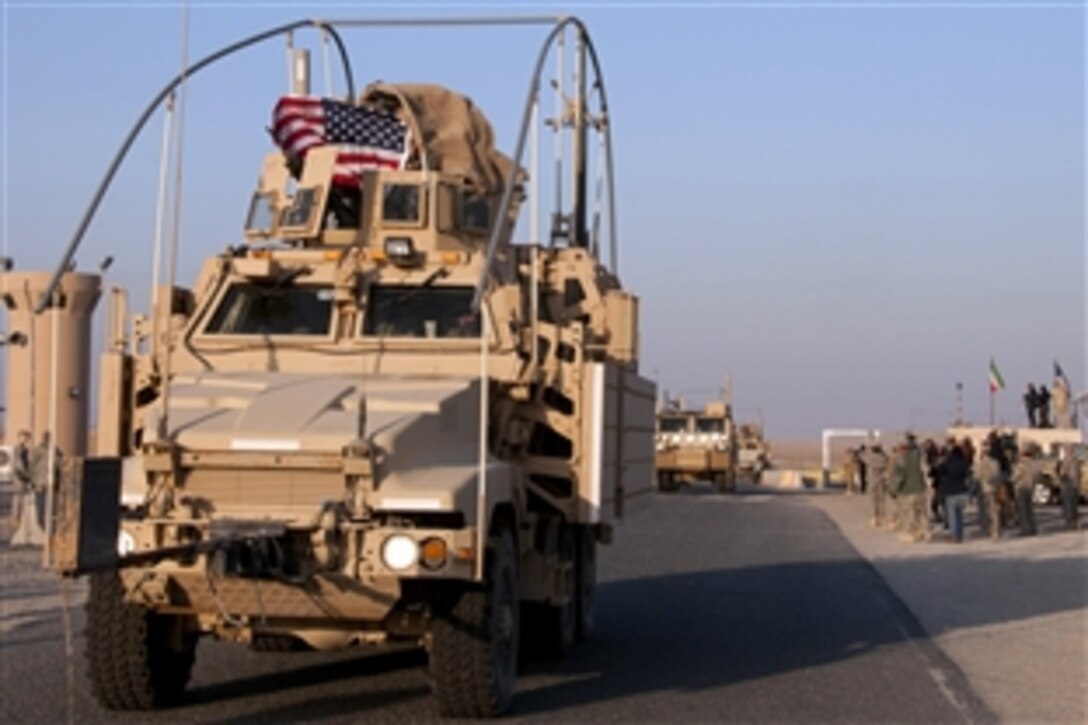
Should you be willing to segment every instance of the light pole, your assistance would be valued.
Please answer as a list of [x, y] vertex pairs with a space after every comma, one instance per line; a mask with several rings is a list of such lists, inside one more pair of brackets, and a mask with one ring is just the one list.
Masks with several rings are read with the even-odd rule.
[[956, 416], [955, 425], [959, 427], [964, 425], [963, 412], [963, 382], [957, 382], [955, 386], [956, 390]]

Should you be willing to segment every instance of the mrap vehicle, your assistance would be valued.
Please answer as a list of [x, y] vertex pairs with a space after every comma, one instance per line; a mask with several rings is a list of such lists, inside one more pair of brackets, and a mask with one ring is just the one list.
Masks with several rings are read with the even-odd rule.
[[[466, 96], [439, 85], [375, 83], [342, 99], [309, 96], [307, 54], [293, 50], [298, 84], [274, 105], [272, 133], [278, 147], [265, 158], [246, 215], [244, 242], [206, 260], [193, 287], [159, 284], [150, 316], [136, 316], [128, 333], [125, 295], [114, 293], [109, 344], [101, 362], [97, 457], [70, 463], [54, 498], [49, 525], [49, 560], [63, 575], [91, 574], [86, 626], [88, 673], [97, 701], [112, 709], [150, 709], [180, 700], [202, 635], [271, 649], [292, 642], [319, 649], [406, 642], [425, 646], [438, 710], [445, 716], [494, 716], [509, 708], [524, 634], [538, 650], [561, 656], [592, 631], [597, 543], [610, 543], [614, 524], [630, 506], [652, 499], [655, 384], [639, 374], [637, 299], [616, 276], [615, 219], [607, 219], [610, 243], [602, 243], [600, 212], [587, 214], [588, 131], [601, 135], [599, 149], [611, 153], [603, 80], [587, 30], [576, 17], [553, 19], [533, 79], [513, 159], [494, 149], [491, 124]], [[521, 203], [532, 196], [521, 161], [537, 108], [543, 59], [568, 32], [574, 36], [575, 90], [551, 128], [572, 142], [556, 154], [571, 156], [572, 198], [552, 216], [550, 243], [512, 241]], [[241, 45], [314, 25], [340, 42], [337, 24], [302, 21], [248, 39]], [[171, 81], [159, 101], [203, 65], [200, 61]]]
[[763, 472], [771, 468], [769, 446], [764, 437], [762, 424], [756, 423], [742, 423], [736, 426], [736, 431], [738, 454], [738, 470], [741, 475], [749, 479], [753, 484], [757, 485], [761, 484]]
[[655, 465], [658, 489], [663, 492], [675, 492], [683, 485], [693, 484], [701, 480], [710, 482], [717, 491], [724, 493], [734, 492], [736, 488], [738, 465], [738, 452], [735, 428], [730, 405], [721, 401], [711, 401], [701, 409], [688, 409], [683, 406], [667, 405], [657, 412]]

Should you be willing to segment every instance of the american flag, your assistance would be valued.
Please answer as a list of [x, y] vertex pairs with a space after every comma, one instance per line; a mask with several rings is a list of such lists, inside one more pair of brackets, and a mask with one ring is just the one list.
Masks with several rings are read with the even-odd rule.
[[351, 105], [330, 99], [307, 96], [284, 96], [277, 102], [273, 116], [273, 138], [284, 152], [301, 160], [312, 147], [329, 144], [339, 148], [333, 179], [334, 184], [358, 187], [363, 170], [403, 168], [410, 148], [410, 135], [407, 126], [392, 113], [379, 109]]

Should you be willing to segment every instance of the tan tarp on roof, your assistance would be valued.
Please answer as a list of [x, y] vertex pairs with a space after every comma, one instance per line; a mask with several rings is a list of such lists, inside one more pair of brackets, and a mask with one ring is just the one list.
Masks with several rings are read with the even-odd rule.
[[[501, 192], [513, 161], [495, 148], [493, 131], [490, 122], [469, 98], [438, 84], [391, 84], [376, 82], [367, 86], [360, 98], [361, 102], [395, 110], [408, 122], [415, 142], [426, 152], [428, 168], [469, 177], [485, 194]], [[524, 182], [527, 173], [521, 168], [518, 183]]]

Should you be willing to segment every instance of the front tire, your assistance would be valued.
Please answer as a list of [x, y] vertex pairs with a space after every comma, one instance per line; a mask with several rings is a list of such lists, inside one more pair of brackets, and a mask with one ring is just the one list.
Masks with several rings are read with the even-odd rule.
[[592, 635], [594, 624], [595, 594], [597, 577], [597, 565], [596, 540], [593, 528], [589, 526], [581, 526], [578, 538], [577, 565], [577, 640], [582, 641], [589, 639]]
[[674, 472], [664, 471], [658, 473], [658, 488], [660, 492], [671, 493], [678, 491], [680, 487], [680, 485]]
[[723, 471], [715, 473], [715, 483], [718, 492], [723, 494], [735, 492], [736, 486], [736, 472], [731, 470], [729, 471]]
[[578, 585], [577, 540], [578, 530], [569, 525], [563, 525], [560, 529], [558, 542], [560, 565], [565, 567], [563, 573], [567, 591], [571, 593], [564, 605], [554, 605], [544, 602], [527, 602], [522, 605], [522, 630], [523, 644], [529, 656], [543, 659], [560, 660], [566, 658], [572, 652], [576, 642], [578, 629]]
[[432, 639], [429, 667], [439, 714], [444, 717], [482, 718], [500, 715], [508, 708], [512, 700], [516, 681], [520, 628], [517, 553], [512, 533], [504, 528], [490, 537], [486, 557], [486, 585], [482, 588], [466, 589], [448, 612], [436, 617], [431, 629]]
[[89, 678], [95, 698], [104, 707], [111, 710], [151, 710], [180, 703], [189, 680], [195, 657], [197, 637], [182, 617], [156, 614], [141, 606], [125, 602], [123, 585], [115, 572], [92, 574], [86, 610], [86, 653]]

